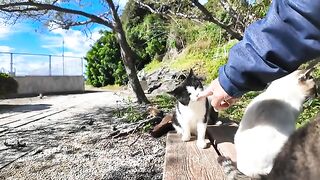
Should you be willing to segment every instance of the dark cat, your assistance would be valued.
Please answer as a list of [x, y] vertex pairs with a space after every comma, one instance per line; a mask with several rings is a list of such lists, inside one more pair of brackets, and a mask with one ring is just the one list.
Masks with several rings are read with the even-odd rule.
[[198, 94], [203, 90], [203, 86], [199, 78], [195, 76], [192, 69], [191, 69], [188, 76], [186, 78], [179, 86], [172, 91], [167, 93], [173, 95], [177, 99], [177, 103], [175, 107], [175, 111], [173, 121], [172, 123], [177, 132], [182, 135], [182, 141], [189, 141], [192, 133], [197, 135], [197, 146], [200, 148], [205, 148], [206, 146], [205, 140], [205, 136], [207, 124], [209, 118], [216, 118], [212, 121], [215, 121], [217, 117], [217, 113], [213, 112], [212, 108], [209, 107], [209, 103], [207, 99], [197, 100]]

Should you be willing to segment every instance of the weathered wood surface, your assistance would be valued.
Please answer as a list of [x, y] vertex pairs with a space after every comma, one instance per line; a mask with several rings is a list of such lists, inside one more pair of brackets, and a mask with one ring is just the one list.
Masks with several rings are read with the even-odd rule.
[[220, 166], [217, 161], [218, 154], [212, 146], [212, 145], [205, 149], [200, 149], [196, 146], [196, 142], [194, 139], [188, 142], [181, 142], [181, 135], [179, 135], [174, 132], [169, 132], [167, 135], [167, 139], [165, 160], [163, 180], [220, 180], [224, 179], [224, 176]]
[[236, 124], [231, 124], [233, 125], [209, 125], [207, 128], [207, 135], [209, 138], [212, 144], [214, 145], [221, 155], [228, 157], [230, 157], [235, 163], [236, 161], [236, 153], [234, 145], [234, 136], [236, 132], [238, 127]]

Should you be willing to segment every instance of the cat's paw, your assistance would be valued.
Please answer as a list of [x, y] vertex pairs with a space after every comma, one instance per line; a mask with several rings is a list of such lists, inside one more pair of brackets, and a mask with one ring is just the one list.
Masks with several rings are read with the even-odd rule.
[[191, 136], [189, 135], [182, 135], [182, 139], [181, 137], [182, 141], [186, 142], [190, 140], [191, 138]]
[[199, 149], [203, 149], [207, 147], [207, 143], [203, 140], [197, 140], [197, 143], [196, 144]]

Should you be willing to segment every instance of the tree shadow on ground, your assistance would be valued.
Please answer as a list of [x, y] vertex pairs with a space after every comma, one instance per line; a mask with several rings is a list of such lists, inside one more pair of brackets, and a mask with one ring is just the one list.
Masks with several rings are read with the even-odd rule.
[[[118, 156], [127, 160], [128, 156], [139, 156], [129, 154], [121, 155], [119, 149], [126, 148], [130, 142], [140, 141], [135, 137], [131, 137], [131, 139], [127, 137], [114, 139], [108, 135], [113, 132], [113, 126], [119, 127], [127, 124], [114, 117], [115, 107], [98, 107], [85, 113], [77, 114], [69, 118], [59, 119], [47, 119], [39, 125], [26, 128], [12, 129], [10, 131], [0, 134], [0, 178], [14, 178], [18, 179], [19, 175], [23, 175], [23, 177], [30, 177], [36, 175], [39, 177], [54, 177], [57, 173], [65, 171], [67, 176], [77, 179], [79, 173], [85, 175], [92, 177], [99, 177], [99, 179], [110, 179], [114, 180], [121, 179], [162, 179], [162, 168], [154, 168], [153, 160], [143, 168], [139, 165], [129, 164], [119, 168], [111, 163], [118, 161], [117, 157], [110, 162], [108, 155], [112, 156]], [[4, 150], [3, 141], [12, 142], [20, 141], [27, 144], [22, 150], [10, 149]], [[135, 157], [141, 161], [145, 157], [150, 158], [148, 152], [141, 151], [141, 157]], [[135, 150], [139, 147], [136, 142], [131, 149]], [[154, 145], [151, 141], [149, 146], [153, 147]], [[97, 169], [101, 174], [96, 174]], [[5, 169], [1, 167], [8, 165]], [[25, 152], [29, 154], [24, 156]], [[104, 159], [102, 163], [100, 159]], [[136, 153], [132, 151], [132, 154]]]
[[[91, 112], [79, 114], [67, 119], [56, 120], [53, 122], [49, 121], [43, 125], [33, 126], [26, 128], [10, 129], [10, 130], [0, 134], [0, 157], [2, 157], [0, 160], [0, 172], [3, 165], [11, 161], [15, 161], [18, 155], [24, 153], [24, 149], [30, 149], [34, 150], [41, 146], [47, 149], [53, 148], [58, 146], [61, 144], [60, 140], [73, 139], [76, 133], [93, 133], [106, 132], [106, 136], [112, 127], [110, 125], [116, 122], [113, 118], [113, 108], [107, 107], [97, 109]], [[5, 141], [10, 141], [14, 143], [20, 141], [27, 144], [26, 148], [22, 148], [19, 150], [15, 149], [6, 147], [3, 145]], [[33, 110], [34, 109], [48, 108], [50, 106], [44, 105], [34, 106]], [[93, 141], [100, 141], [98, 136], [97, 139]], [[23, 112], [23, 108], [19, 110]], [[102, 139], [107, 137], [100, 137]]]
[[0, 113], [9, 112], [9, 113], [14, 112], [23, 112], [38, 111], [48, 109], [52, 106], [49, 104], [27, 104], [23, 105], [9, 104], [0, 104]]
[[133, 179], [140, 180], [145, 180], [149, 179], [156, 180], [161, 180], [162, 178], [161, 174], [159, 177], [159, 172], [155, 171], [151, 171], [149, 170], [153, 168], [143, 170], [138, 167], [120, 166], [119, 168], [112, 171], [107, 174], [103, 177], [103, 180], [129, 180]]

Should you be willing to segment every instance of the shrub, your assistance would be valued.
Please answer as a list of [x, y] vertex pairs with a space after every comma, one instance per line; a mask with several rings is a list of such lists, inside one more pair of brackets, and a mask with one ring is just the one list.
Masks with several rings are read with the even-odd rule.
[[8, 94], [12, 93], [16, 93], [18, 88], [18, 84], [16, 80], [12, 77], [5, 73], [0, 73], [0, 95]]

